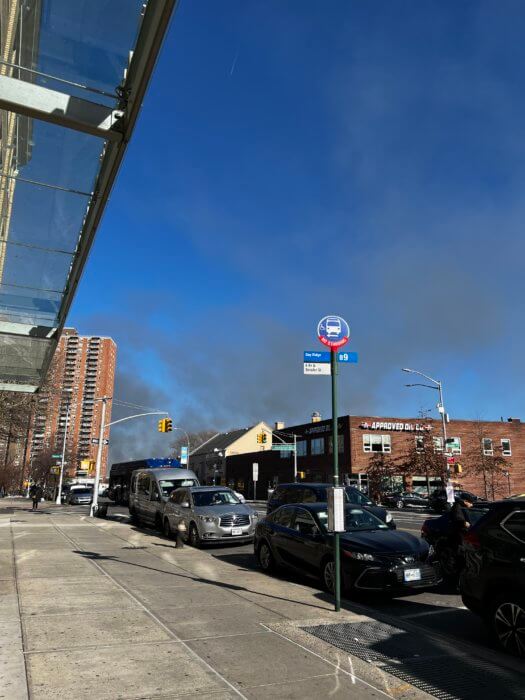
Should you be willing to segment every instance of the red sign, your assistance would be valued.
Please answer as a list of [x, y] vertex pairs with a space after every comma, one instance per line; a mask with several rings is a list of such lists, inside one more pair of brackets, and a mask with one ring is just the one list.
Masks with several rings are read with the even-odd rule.
[[455, 462], [455, 457], [447, 457], [447, 463], [450, 464], [454, 464]]

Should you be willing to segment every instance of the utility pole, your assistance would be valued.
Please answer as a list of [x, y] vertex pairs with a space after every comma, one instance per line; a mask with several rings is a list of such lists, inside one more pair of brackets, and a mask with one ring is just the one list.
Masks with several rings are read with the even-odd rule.
[[64, 432], [63, 442], [61, 456], [61, 465], [60, 470], [58, 491], [56, 499], [56, 504], [61, 505], [61, 501], [63, 478], [65, 457], [67, 437], [69, 422], [70, 408], [70, 404], [68, 401], [66, 408], [66, 414]]
[[90, 510], [90, 516], [92, 517], [96, 514], [98, 507], [98, 490], [99, 486], [102, 455], [104, 436], [106, 409], [108, 398], [109, 397], [105, 396], [100, 399], [102, 402], [102, 406], [100, 426], [96, 462], [96, 467], [93, 497]]

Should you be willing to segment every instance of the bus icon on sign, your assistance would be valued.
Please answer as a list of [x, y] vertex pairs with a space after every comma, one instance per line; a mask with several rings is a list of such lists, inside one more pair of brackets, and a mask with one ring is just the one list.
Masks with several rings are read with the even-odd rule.
[[342, 332], [341, 321], [338, 317], [327, 317], [326, 322], [326, 333], [327, 337], [334, 337], [339, 338]]

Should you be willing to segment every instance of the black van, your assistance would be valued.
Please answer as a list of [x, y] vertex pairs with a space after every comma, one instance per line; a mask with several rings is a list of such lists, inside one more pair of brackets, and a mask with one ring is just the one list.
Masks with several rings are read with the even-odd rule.
[[[293, 503], [304, 503], [327, 502], [327, 488], [331, 487], [331, 484], [323, 483], [308, 483], [302, 482], [300, 483], [281, 484], [277, 486], [268, 500], [267, 509], [268, 514], [283, 505]], [[382, 520], [392, 529], [396, 529], [396, 525], [391, 514], [386, 509], [376, 505], [370, 498], [354, 487], [346, 486], [345, 489], [347, 502], [358, 505], [371, 512]]]

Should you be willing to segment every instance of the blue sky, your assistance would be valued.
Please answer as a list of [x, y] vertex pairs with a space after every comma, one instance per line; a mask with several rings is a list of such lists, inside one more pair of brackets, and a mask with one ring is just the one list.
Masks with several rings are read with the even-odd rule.
[[[419, 0], [336, 1], [228, 0], [182, 1], [174, 19], [68, 321], [83, 333], [112, 335], [118, 343], [117, 397], [170, 409], [174, 421], [189, 429], [243, 426], [261, 419], [303, 422], [314, 409], [329, 416], [329, 379], [302, 375], [302, 351], [322, 348], [314, 335], [318, 319], [335, 312], [349, 320], [352, 337], [348, 349], [359, 352], [361, 362], [341, 369], [340, 413], [411, 416], [436, 405], [433, 391], [406, 388], [401, 366], [412, 366], [443, 380], [450, 417], [496, 419], [524, 415], [524, 335], [520, 314], [523, 295], [525, 143], [523, 76], [525, 67], [525, 9], [521, 2]], [[120, 457], [164, 449], [166, 436], [151, 435], [151, 425], [130, 425], [116, 439]]]

